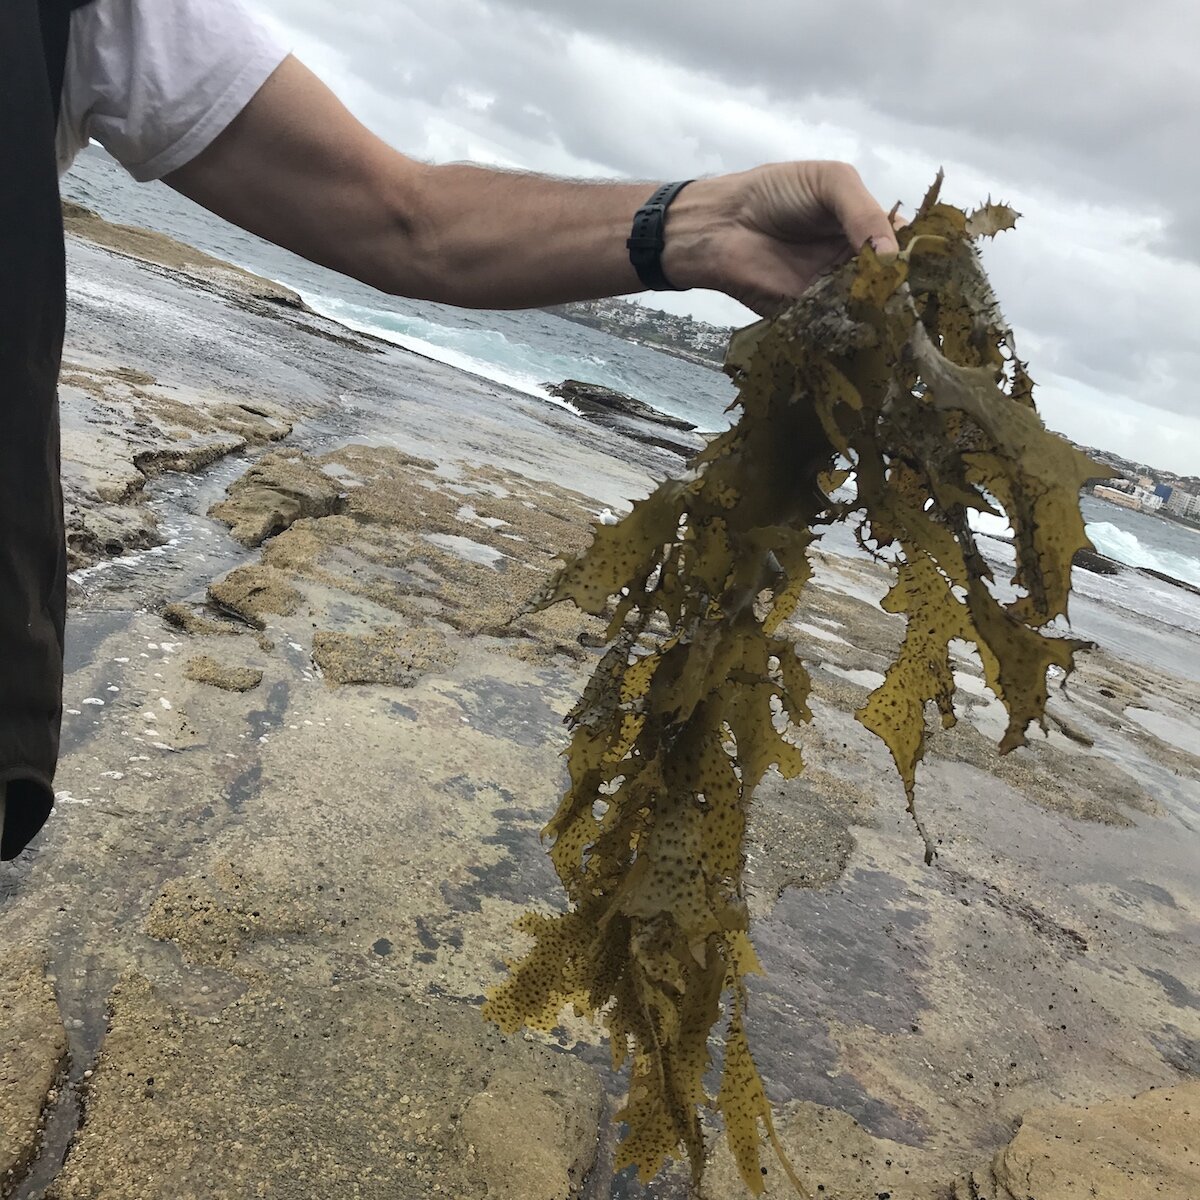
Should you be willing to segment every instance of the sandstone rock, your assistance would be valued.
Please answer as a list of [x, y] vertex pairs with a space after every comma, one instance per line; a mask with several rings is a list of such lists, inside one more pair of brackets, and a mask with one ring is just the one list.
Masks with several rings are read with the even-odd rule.
[[282, 532], [302, 518], [327, 516], [340, 511], [343, 506], [342, 490], [337, 480], [327, 473], [313, 460], [296, 451], [268, 454], [229, 487], [227, 497], [209, 510], [210, 515], [229, 525], [234, 538], [246, 547], [258, 547], [268, 538]]
[[211, 601], [219, 608], [240, 617], [256, 629], [264, 628], [263, 614], [287, 615], [295, 611], [301, 600], [301, 594], [289, 584], [285, 575], [268, 566], [249, 565], [238, 568], [208, 586], [208, 594]]
[[90, 565], [100, 560], [122, 556], [160, 544], [162, 540], [156, 519], [150, 509], [141, 504], [115, 504], [83, 499], [67, 489], [64, 514], [69, 568], [73, 570]]
[[452, 654], [444, 637], [435, 631], [423, 628], [411, 630], [380, 629], [370, 634], [358, 636], [321, 630], [313, 636], [313, 658], [328, 680], [333, 684], [373, 683], [397, 686], [411, 686], [423, 674], [450, 661]]
[[164, 607], [161, 614], [165, 622], [174, 628], [186, 633], [199, 636], [207, 636], [232, 635], [246, 632], [245, 628], [232, 622], [215, 620], [193, 605], [182, 602], [174, 602]]
[[246, 446], [246, 438], [225, 434], [204, 434], [142, 451], [134, 455], [133, 463], [147, 479], [169, 471], [184, 472], [195, 472]]
[[7, 1194], [10, 1181], [17, 1179], [36, 1151], [42, 1113], [66, 1056], [67, 1044], [53, 991], [41, 964], [25, 953], [8, 951], [0, 954], [0, 1194]]
[[954, 1200], [1133, 1200], [1144, 1196], [1162, 1200], [1193, 1200], [1200, 1195], [1200, 1080], [1174, 1087], [1149, 1091], [1133, 1098], [1099, 1103], [1086, 1108], [1063, 1106], [1033, 1110], [1026, 1115], [1017, 1134], [988, 1167], [958, 1181]]

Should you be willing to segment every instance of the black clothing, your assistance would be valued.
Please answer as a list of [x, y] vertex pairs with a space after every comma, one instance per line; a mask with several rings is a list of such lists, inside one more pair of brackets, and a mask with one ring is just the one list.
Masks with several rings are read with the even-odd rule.
[[65, 322], [65, 262], [54, 140], [70, 11], [83, 5], [75, 0], [1, 0], [0, 5], [0, 161], [5, 164], [0, 173], [0, 786], [6, 789], [5, 823], [0, 835], [0, 859], [14, 858], [43, 825], [51, 810], [60, 731], [66, 572], [56, 388]]

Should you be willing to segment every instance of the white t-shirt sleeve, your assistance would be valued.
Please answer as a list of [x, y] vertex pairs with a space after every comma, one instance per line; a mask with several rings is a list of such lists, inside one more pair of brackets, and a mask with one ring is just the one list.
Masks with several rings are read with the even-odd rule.
[[95, 0], [72, 13], [57, 141], [60, 174], [92, 137], [101, 143], [139, 182], [157, 179], [181, 167], [202, 152], [233, 120], [289, 52], [235, 0]]

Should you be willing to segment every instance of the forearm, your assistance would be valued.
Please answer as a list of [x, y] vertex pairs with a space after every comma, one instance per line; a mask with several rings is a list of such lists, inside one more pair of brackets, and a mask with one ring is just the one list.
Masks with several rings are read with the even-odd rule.
[[[403, 234], [381, 243], [382, 254], [368, 270], [380, 275], [370, 281], [390, 292], [469, 307], [521, 308], [642, 291], [626, 246], [634, 214], [656, 188], [654, 183], [581, 183], [452, 163], [424, 169], [415, 200], [407, 194], [408, 212], [395, 225]], [[711, 181], [700, 181], [685, 189], [668, 211], [667, 230], [673, 252], [686, 250], [689, 278], [671, 281], [692, 287], [701, 264], [708, 260], [716, 214], [716, 189]]]
[[[396, 151], [361, 126], [319, 80], [294, 59], [287, 59], [213, 145], [167, 179], [173, 187], [219, 215], [300, 255], [390, 293], [470, 307], [519, 308], [642, 290], [625, 246], [636, 211], [654, 191], [655, 183], [581, 183], [467, 165], [426, 166]], [[673, 247], [689, 249], [679, 263], [679, 286], [697, 286], [717, 181], [699, 181], [684, 190], [669, 210], [667, 230]]]
[[[169, 184], [218, 215], [291, 251], [390, 293], [476, 308], [519, 308], [640, 291], [625, 245], [636, 213], [654, 191], [654, 183], [579, 183], [468, 165], [426, 166], [397, 152], [362, 126], [315, 76], [293, 58], [286, 59], [236, 119], [201, 154], [167, 178]], [[849, 164], [794, 161], [695, 182], [684, 189], [667, 210], [662, 268], [675, 287], [719, 289], [766, 315], [801, 293], [821, 272], [870, 241], [882, 252], [896, 252], [895, 236], [887, 216]]]

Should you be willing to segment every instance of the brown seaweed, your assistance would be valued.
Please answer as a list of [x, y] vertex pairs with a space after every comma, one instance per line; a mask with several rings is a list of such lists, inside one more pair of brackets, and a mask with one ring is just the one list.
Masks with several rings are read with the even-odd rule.
[[[1043, 718], [1050, 667], [1069, 672], [1083, 642], [1048, 631], [1067, 611], [1072, 557], [1088, 544], [1078, 502], [1080, 486], [1104, 471], [1044, 426], [1033, 405], [1033, 384], [979, 261], [976, 241], [1012, 227], [1017, 215], [1004, 205], [987, 204], [970, 214], [939, 200], [941, 176], [900, 236], [900, 256], [882, 259], [869, 246], [779, 316], [735, 334], [726, 365], [738, 388], [738, 421], [615, 526], [597, 526], [591, 548], [559, 572], [540, 602], [572, 601], [588, 613], [610, 616], [610, 645], [570, 717], [569, 790], [545, 832], [570, 906], [558, 914], [528, 913], [519, 924], [534, 946], [489, 997], [485, 1014], [505, 1028], [552, 1029], [565, 1005], [605, 1023], [615, 1069], [632, 1062], [618, 1166], [636, 1163], [647, 1180], [682, 1151], [698, 1179], [706, 1162], [701, 1110], [717, 1109], [747, 1187], [761, 1193], [760, 1129], [775, 1142], [770, 1107], [753, 1061], [747, 1032], [745, 975], [758, 971], [743, 894], [744, 841], [750, 797], [768, 770], [793, 778], [804, 766], [789, 729], [810, 719], [808, 674], [784, 628], [810, 576], [809, 550], [833, 522], [852, 522], [861, 545], [895, 570], [883, 607], [908, 619], [903, 643], [883, 682], [855, 715], [890, 748], [914, 818], [916, 774], [926, 745], [926, 706], [932, 701], [946, 727], [955, 722], [951, 642], [975, 646], [988, 684], [1009, 713], [1002, 752], [1021, 746], [1030, 723]], [[971, 511], [1006, 514], [1014, 532], [1016, 566], [1010, 579], [996, 580], [967, 519]], [[715, 1097], [704, 1086], [716, 1051], [722, 1078]], [[857, 496], [834, 491], [849, 469], [855, 473]]]

